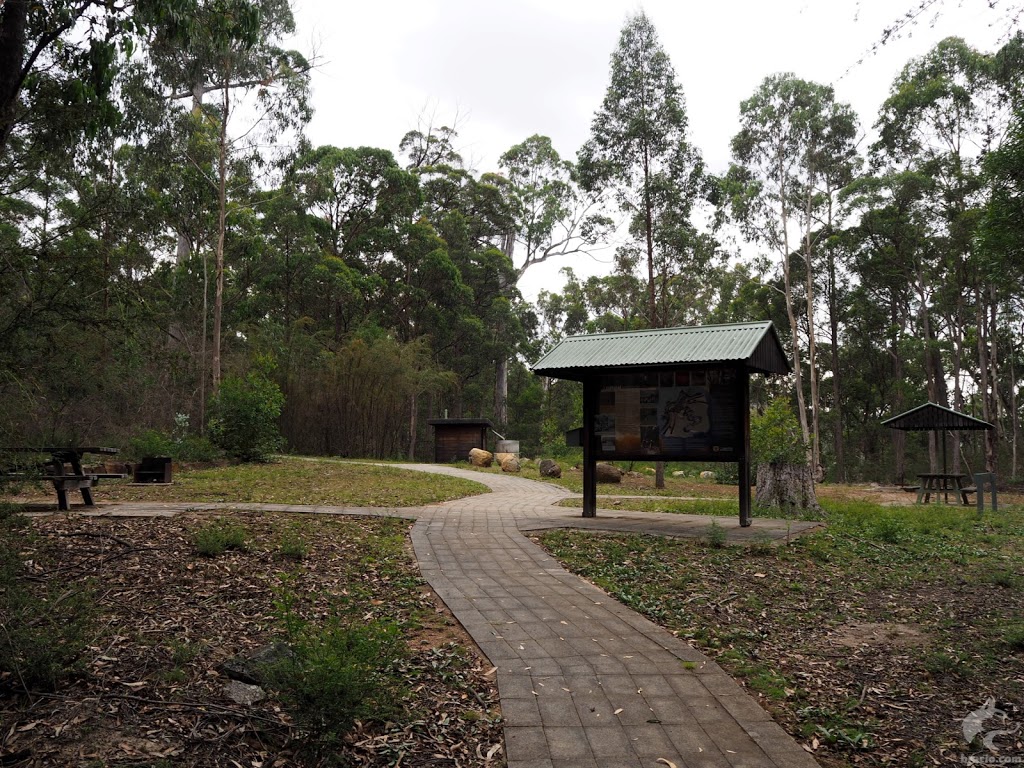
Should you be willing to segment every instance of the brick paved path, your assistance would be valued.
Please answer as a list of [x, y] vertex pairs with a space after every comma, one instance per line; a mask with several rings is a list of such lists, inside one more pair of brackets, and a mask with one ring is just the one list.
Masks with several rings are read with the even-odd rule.
[[[592, 527], [633, 530], [652, 528], [671, 535], [692, 535], [708, 526], [707, 518], [614, 512], [584, 522], [578, 510], [552, 509], [552, 504], [570, 494], [558, 487], [516, 478], [433, 466], [426, 468], [485, 482], [493, 492], [421, 510], [411, 536], [423, 574], [495, 666], [505, 728], [505, 743], [510, 768], [607, 768], [675, 765], [679, 768], [748, 766], [790, 768], [818, 765], [720, 667], [663, 629], [608, 597], [605, 593], [565, 570], [519, 530], [585, 523]], [[790, 525], [758, 520], [745, 530], [733, 519], [718, 522], [735, 540], [759, 532], [776, 538], [797, 533]]]
[[[455, 475], [486, 484], [492, 493], [414, 509], [363, 509], [246, 504], [245, 508], [333, 514], [370, 514], [413, 518], [412, 542], [424, 576], [496, 667], [504, 726], [508, 768], [813, 768], [818, 765], [719, 666], [677, 638], [569, 572], [520, 532], [553, 527], [585, 527], [686, 536], [699, 535], [709, 527], [708, 517], [613, 511], [585, 521], [578, 510], [552, 507], [570, 493], [559, 487], [520, 478], [434, 465], [404, 465], [408, 469]], [[756, 519], [752, 528], [739, 528], [736, 518], [717, 518], [731, 542], [758, 536], [781, 540], [812, 528], [816, 524]], [[100, 510], [97, 514], [171, 514], [183, 508], [200, 509], [242, 505], [182, 504], [124, 504]]]

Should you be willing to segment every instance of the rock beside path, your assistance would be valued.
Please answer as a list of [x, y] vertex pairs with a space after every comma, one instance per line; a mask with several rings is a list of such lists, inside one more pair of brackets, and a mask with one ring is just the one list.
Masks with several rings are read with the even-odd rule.
[[482, 449], [474, 448], [469, 451], [469, 461], [471, 465], [479, 467], [490, 467], [493, 461], [494, 457], [492, 453]]

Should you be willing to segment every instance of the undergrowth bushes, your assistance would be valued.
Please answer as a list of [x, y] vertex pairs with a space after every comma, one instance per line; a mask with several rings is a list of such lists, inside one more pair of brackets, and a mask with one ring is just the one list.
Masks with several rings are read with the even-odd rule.
[[397, 625], [381, 621], [359, 622], [352, 616], [333, 617], [316, 623], [305, 620], [294, 611], [292, 599], [286, 596], [277, 601], [279, 618], [284, 629], [288, 651], [265, 669], [267, 684], [276, 691], [298, 725], [307, 735], [307, 746], [323, 756], [335, 748], [357, 720], [383, 721], [398, 715], [401, 701], [406, 692], [400, 672], [401, 663], [409, 653]]
[[81, 671], [83, 653], [94, 638], [95, 622], [95, 600], [91, 587], [70, 586], [41, 572], [29, 572], [39, 565], [25, 554], [31, 539], [23, 518], [6, 508], [0, 508], [0, 687], [23, 691], [54, 691], [62, 681]]

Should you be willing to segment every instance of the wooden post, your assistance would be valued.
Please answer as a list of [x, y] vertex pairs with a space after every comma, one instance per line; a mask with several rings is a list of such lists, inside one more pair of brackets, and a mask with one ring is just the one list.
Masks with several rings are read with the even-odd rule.
[[597, 489], [594, 421], [597, 415], [599, 394], [598, 381], [594, 378], [588, 378], [583, 381], [583, 418], [582, 436], [583, 458], [583, 499], [582, 518], [596, 517], [596, 501]]
[[741, 527], [747, 527], [751, 525], [751, 492], [750, 408], [749, 379], [749, 370], [744, 366], [738, 366], [737, 374], [740, 390], [740, 395], [738, 399], [740, 412], [736, 417], [742, 431], [741, 452], [738, 470], [739, 480], [739, 514]]

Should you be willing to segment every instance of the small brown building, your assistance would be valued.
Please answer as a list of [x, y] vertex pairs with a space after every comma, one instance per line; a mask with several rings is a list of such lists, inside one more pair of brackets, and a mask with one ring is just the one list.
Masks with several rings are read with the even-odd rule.
[[468, 460], [469, 451], [474, 448], [487, 449], [487, 433], [492, 427], [491, 421], [484, 419], [461, 418], [462, 419], [432, 419], [427, 421], [434, 429], [434, 463], [449, 463]]

